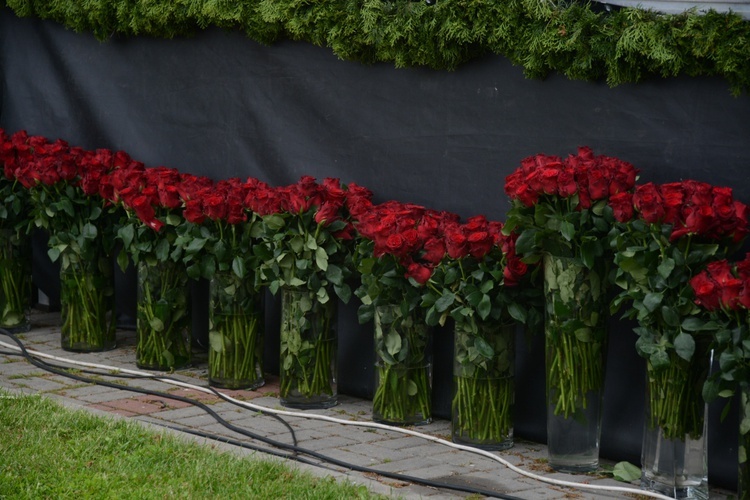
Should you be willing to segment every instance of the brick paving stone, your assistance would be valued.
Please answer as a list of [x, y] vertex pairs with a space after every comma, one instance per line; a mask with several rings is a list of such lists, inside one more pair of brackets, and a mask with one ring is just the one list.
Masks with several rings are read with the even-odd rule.
[[134, 414], [142, 415], [155, 413], [162, 411], [163, 407], [159, 404], [156, 404], [135, 398], [114, 400], [100, 403], [100, 405], [112, 408], [116, 410], [121, 410], [130, 412]]
[[0, 366], [0, 370], [2, 370], [3, 378], [10, 379], [22, 375], [27, 375], [36, 373], [40, 373], [39, 369], [23, 360], [19, 360], [18, 362], [4, 363]]
[[174, 421], [199, 415], [206, 415], [205, 411], [195, 406], [188, 406], [188, 407], [176, 409], [166, 409], [151, 415], [162, 420]]
[[31, 378], [19, 379], [15, 381], [17, 385], [31, 389], [41, 393], [57, 391], [66, 387], [67, 386], [52, 380], [48, 380], [42, 377], [33, 377]]
[[165, 397], [148, 395], [141, 395], [132, 399], [155, 405], [159, 408], [159, 411], [184, 408], [193, 406], [189, 403]]
[[298, 440], [298, 446], [305, 449], [322, 453], [327, 454], [329, 450], [337, 448], [343, 448], [351, 452], [356, 453], [358, 452], [351, 450], [352, 446], [356, 446], [356, 442], [349, 438], [340, 436], [322, 436], [318, 438], [308, 439], [302, 439], [298, 433], [296, 433]]
[[182, 397], [196, 400], [206, 404], [211, 404], [216, 403], [222, 400], [217, 396], [194, 389], [192, 389], [181, 387], [176, 387], [168, 391], [171, 394], [177, 395]]
[[346, 464], [351, 464], [359, 466], [369, 467], [380, 466], [380, 461], [375, 458], [351, 452], [346, 448], [329, 448], [324, 450], [320, 450], [319, 453], [327, 457], [342, 461]]
[[254, 432], [272, 437], [280, 435], [288, 434], [289, 430], [280, 422], [269, 416], [257, 415], [253, 415], [245, 418], [236, 420], [232, 423], [235, 425], [249, 429]]
[[139, 394], [129, 391], [125, 391], [104, 386], [93, 386], [88, 390], [84, 390], [83, 388], [75, 389], [71, 389], [71, 391], [80, 391], [80, 393], [74, 393], [74, 397], [88, 403], [103, 403], [120, 399], [137, 396]]
[[372, 457], [382, 463], [389, 461], [393, 461], [394, 457], [398, 457], [398, 454], [394, 454], [393, 450], [381, 447], [364, 444], [357, 444], [355, 445], [347, 446], [347, 449], [352, 452]]
[[134, 417], [140, 414], [125, 409], [109, 406], [102, 404], [93, 404], [85, 407], [91, 409], [95, 409], [107, 413], [119, 415], [125, 417]]

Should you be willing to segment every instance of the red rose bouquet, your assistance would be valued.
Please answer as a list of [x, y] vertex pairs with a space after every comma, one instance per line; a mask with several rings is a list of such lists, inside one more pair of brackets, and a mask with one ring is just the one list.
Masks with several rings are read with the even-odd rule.
[[136, 364], [143, 369], [170, 370], [185, 366], [191, 361], [192, 340], [188, 277], [197, 278], [201, 275], [201, 251], [206, 243], [207, 238], [196, 238], [184, 213], [186, 203], [191, 199], [204, 196], [213, 183], [209, 178], [180, 173], [175, 169], [163, 167], [146, 168], [140, 162], [129, 162], [111, 173], [102, 183], [110, 201], [124, 208], [125, 217], [120, 223], [117, 235], [123, 249], [117, 259], [123, 270], [128, 266], [128, 256], [136, 264], [138, 277]]
[[583, 147], [565, 159], [541, 154], [524, 159], [519, 168], [506, 178], [505, 191], [512, 201], [504, 230], [507, 234], [517, 232], [516, 250], [528, 264], [543, 261], [545, 305], [545, 329], [548, 407], [548, 447], [551, 466], [557, 470], [570, 471], [594, 470], [598, 465], [599, 427], [604, 375], [604, 355], [606, 351], [607, 289], [611, 257], [606, 238], [615, 221], [613, 211], [608, 202], [610, 197], [634, 189], [637, 171], [630, 163], [611, 157], [593, 154], [590, 148]]
[[31, 304], [31, 251], [29, 233], [33, 221], [29, 191], [16, 180], [14, 175], [17, 165], [15, 145], [3, 129], [0, 129], [0, 167], [4, 168], [0, 176], [0, 250], [0, 327], [16, 332], [26, 331], [31, 327], [28, 314]]
[[614, 221], [614, 217], [608, 201], [610, 197], [631, 191], [635, 185], [637, 171], [630, 163], [611, 157], [594, 155], [590, 148], [582, 147], [575, 156], [571, 155], [564, 159], [554, 156], [540, 154], [523, 160], [520, 167], [506, 178], [505, 191], [512, 202], [505, 227], [506, 233], [518, 232], [517, 250], [527, 262], [540, 260], [544, 254], [576, 258], [587, 268], [592, 269], [596, 263], [608, 250], [605, 238]]
[[714, 357], [719, 359], [719, 367], [709, 377], [703, 387], [703, 397], [708, 403], [719, 397], [730, 398], [739, 390], [740, 414], [739, 420], [738, 473], [738, 498], [745, 500], [750, 498], [750, 463], [747, 456], [750, 449], [750, 253], [743, 260], [732, 263], [724, 259], [709, 263], [705, 269], [691, 278], [690, 283], [695, 296], [695, 303], [706, 312], [709, 320], [703, 321], [695, 316], [692, 328], [713, 332]]
[[425, 309], [420, 305], [426, 284], [445, 254], [446, 248], [442, 230], [444, 223], [458, 220], [458, 216], [426, 209], [420, 206], [392, 201], [367, 207], [360, 207], [355, 216], [355, 224], [360, 236], [355, 259], [361, 282], [355, 293], [362, 301], [358, 313], [361, 324], [374, 319], [377, 382], [373, 402], [373, 419], [395, 425], [420, 424], [431, 421], [431, 365], [427, 327], [424, 314]]
[[537, 267], [525, 264], [515, 252], [516, 233], [507, 236], [502, 233], [502, 223], [489, 221], [483, 216], [475, 216], [463, 223], [449, 222], [443, 228], [446, 254], [427, 283], [423, 297], [422, 306], [427, 308], [427, 322], [432, 325], [445, 323], [449, 316], [454, 320], [454, 388], [452, 406], [453, 440], [488, 449], [504, 449], [513, 445], [514, 362], [516, 327], [520, 323], [535, 329], [534, 324], [541, 324], [541, 290], [532, 283], [532, 269]]
[[15, 151], [15, 158], [11, 163], [12, 174], [19, 183], [28, 189], [32, 200], [32, 214], [36, 226], [49, 231], [49, 257], [54, 262], [59, 260], [61, 269], [62, 347], [68, 350], [81, 351], [104, 350], [115, 346], [113, 259], [114, 235], [118, 215], [116, 210], [100, 196], [98, 180], [114, 168], [115, 155], [107, 150], [88, 151], [72, 146], [61, 140], [51, 142], [40, 136], [28, 136], [25, 131], [19, 131], [11, 138]]
[[247, 208], [257, 190], [258, 182], [253, 179], [243, 182], [237, 178], [220, 181], [208, 187], [202, 187], [187, 197], [184, 203], [183, 217], [190, 225], [187, 232], [192, 235], [187, 250], [191, 253], [197, 252], [194, 265], [190, 269], [210, 281], [209, 296], [209, 384], [232, 389], [254, 389], [264, 384], [263, 367], [263, 338], [264, 320], [260, 277], [258, 271], [261, 265], [263, 224], [259, 215]]
[[[710, 367], [710, 331], [700, 326], [696, 319], [700, 314], [689, 280], [714, 260], [723, 258], [736, 250], [748, 232], [748, 207], [733, 198], [731, 189], [689, 180], [659, 185], [648, 183], [637, 187], [634, 194], [618, 196], [612, 200], [619, 221], [609, 237], [615, 256], [616, 269], [615, 282], [623, 289], [612, 303], [613, 310], [627, 303], [624, 316], [636, 320], [636, 351], [646, 359], [647, 376], [646, 417], [642, 461], [644, 479], [658, 488], [683, 488], [680, 478], [685, 477], [700, 490], [707, 489], [704, 458], [689, 456], [705, 448], [705, 403], [700, 393]], [[663, 459], [670, 454], [674, 455], [675, 464]]]
[[262, 282], [267, 283], [272, 294], [282, 290], [282, 301], [280, 389], [281, 402], [286, 406], [298, 408], [327, 407], [337, 403], [335, 380], [336, 358], [336, 320], [337, 303], [333, 293], [344, 302], [350, 301], [351, 290], [347, 280], [351, 274], [352, 228], [346, 208], [348, 189], [336, 179], [329, 178], [320, 183], [310, 176], [303, 176], [296, 184], [271, 189], [262, 185], [256, 185], [250, 208], [263, 216], [263, 221], [267, 229], [264, 240], [267, 248], [260, 271]]
[[613, 198], [611, 202], [619, 222], [610, 236], [617, 266], [615, 282], [623, 289], [613, 302], [614, 309], [628, 303], [624, 316], [638, 321], [636, 349], [648, 362], [652, 426], [662, 427], [667, 438], [681, 438], [687, 435], [695, 436], [702, 434], [703, 416], [700, 394], [693, 391], [692, 403], [683, 397], [680, 405], [661, 397], [669, 383], [677, 390], [689, 392], [690, 382], [687, 376], [705, 377], [708, 369], [709, 334], [695, 329], [693, 318], [699, 311], [694, 303], [690, 279], [713, 260], [722, 259], [736, 250], [748, 232], [748, 207], [733, 198], [731, 189], [689, 180], [659, 185], [650, 183], [638, 186], [633, 194], [623, 194]]

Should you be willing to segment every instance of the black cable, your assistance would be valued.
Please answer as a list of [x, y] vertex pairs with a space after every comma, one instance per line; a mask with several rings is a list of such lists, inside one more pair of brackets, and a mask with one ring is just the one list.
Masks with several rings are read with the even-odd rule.
[[[282, 448], [289, 445], [261, 436], [243, 428], [237, 427], [225, 420], [207, 405], [199, 401], [181, 396], [169, 393], [116, 384], [111, 382], [83, 377], [68, 371], [71, 368], [59, 368], [45, 361], [39, 360], [30, 355], [21, 341], [12, 334], [0, 328], [0, 332], [14, 340], [21, 350], [24, 357], [33, 365], [59, 375], [68, 377], [79, 381], [148, 395], [162, 397], [179, 401], [199, 407], [207, 413], [220, 424], [228, 429], [256, 440], [264, 441], [267, 440], [269, 444]], [[296, 437], [293, 435], [294, 444], [293, 447], [297, 446]], [[97, 375], [102, 375], [98, 371]], [[287, 426], [288, 422], [284, 422]]]
[[[101, 376], [105, 376], [114, 378], [156, 380], [162, 380], [182, 383], [184, 382], [173, 377], [166, 376], [159, 374], [133, 374], [114, 372], [103, 372], [99, 370], [73, 367], [56, 364], [43, 360], [38, 360], [39, 362], [51, 367], [61, 370], [67, 370], [74, 369], [78, 372]], [[296, 447], [298, 443], [295, 431], [288, 422], [275, 413], [258, 408], [253, 410], [265, 416], [272, 417], [287, 428]], [[216, 396], [233, 405], [243, 409], [248, 410], [249, 408], [228, 397], [215, 389], [214, 387], [209, 386], [205, 388]], [[14, 352], [9, 354], [25, 357], [23, 353]], [[118, 386], [122, 388], [127, 388], [127, 386]], [[170, 395], [170, 399], [177, 399]], [[187, 399], [191, 402], [195, 400]]]
[[191, 429], [162, 425], [183, 432], [253, 450], [317, 466], [321, 464], [301, 458], [298, 454], [304, 454], [343, 468], [359, 472], [375, 474], [393, 479], [420, 484], [430, 487], [447, 489], [508, 500], [522, 500], [517, 497], [471, 487], [445, 483], [375, 469], [348, 463], [296, 445], [290, 445], [267, 437], [261, 436], [227, 422], [219, 415], [202, 402], [181, 396], [150, 390], [120, 385], [101, 380], [91, 379], [71, 373], [66, 369], [60, 369], [48, 363], [37, 359], [30, 355], [21, 341], [8, 331], [0, 328], [1, 333], [11, 338], [19, 347], [24, 358], [33, 365], [50, 372], [83, 382], [149, 395], [168, 398], [194, 405], [202, 409], [223, 426], [232, 431], [271, 446], [293, 452], [293, 454], [286, 454], [262, 448], [229, 438]]

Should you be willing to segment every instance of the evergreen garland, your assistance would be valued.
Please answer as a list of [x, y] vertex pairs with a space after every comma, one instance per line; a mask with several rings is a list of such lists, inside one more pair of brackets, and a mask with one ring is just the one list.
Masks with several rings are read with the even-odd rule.
[[657, 77], [672, 77], [680, 74], [724, 77], [735, 96], [750, 90], [750, 24], [737, 15], [711, 12], [669, 15], [633, 8], [604, 11], [598, 3], [571, 3], [567, 5], [541, 0], [438, 0], [432, 6], [423, 1], [393, 0], [0, 0], [20, 17], [34, 17], [55, 21], [77, 32], [91, 32], [101, 41], [116, 36], [150, 36], [162, 38], [188, 36], [212, 26], [242, 31], [250, 38], [266, 45], [284, 37], [330, 48], [339, 58], [367, 63], [392, 62], [398, 67], [424, 66], [435, 69], [454, 70], [461, 64], [485, 54], [498, 54], [523, 67], [527, 78], [543, 78], [556, 71], [574, 80], [604, 80], [611, 86]]

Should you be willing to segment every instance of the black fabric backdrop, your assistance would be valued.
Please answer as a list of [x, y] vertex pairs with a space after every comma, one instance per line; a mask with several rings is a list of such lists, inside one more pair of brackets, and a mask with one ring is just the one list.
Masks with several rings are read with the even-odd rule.
[[[20, 129], [87, 148], [122, 149], [149, 166], [163, 165], [216, 178], [253, 176], [275, 185], [292, 183], [304, 174], [358, 183], [375, 191], [376, 200], [399, 199], [469, 216], [481, 213], [501, 221], [508, 206], [502, 190], [504, 179], [524, 157], [537, 153], [568, 155], [580, 145], [632, 162], [641, 170], [641, 181], [663, 182], [690, 178], [733, 187], [738, 198], [750, 204], [750, 97], [732, 98], [724, 81], [708, 78], [680, 78], [609, 88], [604, 84], [571, 81], [556, 75], [544, 81], [525, 80], [521, 70], [500, 57], [487, 57], [468, 64], [455, 72], [394, 68], [389, 64], [369, 66], [339, 60], [327, 49], [289, 41], [263, 47], [240, 34], [210, 29], [190, 39], [114, 39], [102, 44], [87, 34], [75, 34], [54, 23], [18, 18], [8, 9], [0, 9], [0, 126], [10, 133]], [[602, 457], [639, 463], [643, 421], [644, 364], [634, 351], [633, 325], [614, 317], [610, 322], [610, 339], [603, 422]], [[542, 442], [546, 440], [542, 341], [536, 336], [529, 344], [518, 332], [516, 436]], [[339, 391], [364, 398], [372, 395], [372, 325], [357, 324], [355, 303], [340, 306]], [[709, 466], [711, 483], [733, 487], [736, 475], [736, 417], [733, 411], [723, 425], [719, 424], [720, 403], [710, 407]], [[452, 341], [449, 327], [435, 334], [435, 407], [438, 417], [449, 418]], [[56, 301], [56, 271], [46, 258], [43, 233], [35, 235], [35, 284]], [[266, 363], [270, 372], [278, 369], [278, 301], [268, 293]], [[119, 308], [123, 324], [132, 323], [135, 299], [133, 269], [118, 277]], [[195, 331], [199, 343], [206, 339], [206, 282], [194, 285]]]

